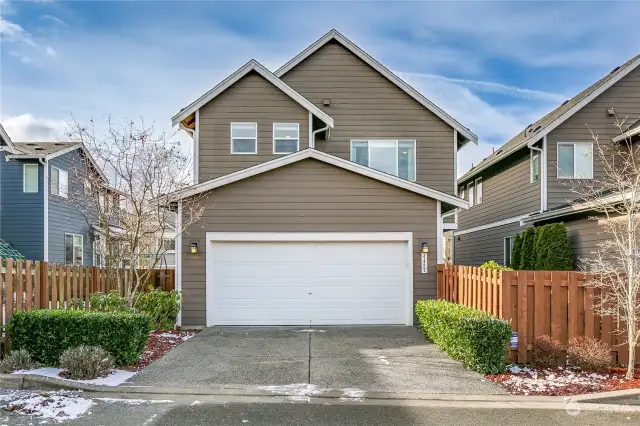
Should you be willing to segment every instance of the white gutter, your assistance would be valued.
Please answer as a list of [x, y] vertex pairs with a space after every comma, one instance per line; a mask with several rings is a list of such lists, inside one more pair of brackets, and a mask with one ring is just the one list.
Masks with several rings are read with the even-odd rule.
[[[331, 126], [327, 125], [324, 127], [316, 130], [311, 133], [311, 137], [313, 142], [313, 147], [315, 147], [315, 138], [318, 133], [329, 130], [327, 129]], [[311, 140], [309, 143], [311, 144]]]
[[43, 165], [44, 171], [43, 194], [43, 224], [44, 232], [43, 239], [44, 243], [43, 252], [43, 261], [48, 263], [48, 253], [49, 231], [48, 216], [49, 182], [49, 174], [48, 159], [44, 158], [38, 158], [39, 162]]

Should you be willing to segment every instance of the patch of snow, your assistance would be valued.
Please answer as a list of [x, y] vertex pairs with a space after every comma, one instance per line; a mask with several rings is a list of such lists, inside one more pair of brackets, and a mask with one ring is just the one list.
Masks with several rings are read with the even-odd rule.
[[130, 405], [139, 405], [147, 403], [153, 404], [160, 403], [173, 403], [173, 400], [152, 400], [136, 399], [116, 398], [112, 398], [105, 397], [101, 398], [93, 398], [106, 403], [122, 403]]
[[182, 338], [180, 335], [171, 333], [163, 333], [155, 335], [158, 337], [167, 338], [177, 339], [181, 339]]
[[33, 392], [17, 391], [9, 394], [12, 396], [11, 401], [1, 406], [5, 411], [47, 419], [49, 419], [59, 422], [76, 419], [88, 412], [95, 403], [90, 399], [79, 397], [79, 392], [65, 391], [43, 392]]
[[379, 355], [378, 360], [381, 362], [386, 365], [390, 365], [390, 363], [386, 358], [385, 356], [380, 356]]
[[302, 330], [296, 330], [296, 332], [305, 332], [310, 333], [315, 332], [322, 333], [326, 332], [326, 330], [314, 329], [306, 329]]
[[365, 391], [362, 390], [358, 388], [345, 388], [343, 389], [342, 390], [342, 394], [340, 398], [338, 399], [345, 401], [364, 401]]
[[534, 371], [526, 367], [521, 367], [517, 365], [511, 365], [507, 367], [508, 371], [509, 371], [514, 374], [527, 373], [532, 371]]
[[300, 384], [264, 386], [259, 386], [256, 388], [276, 394], [287, 396], [290, 400], [298, 402], [309, 402], [311, 396], [322, 394], [329, 390], [320, 388], [317, 385], [302, 383]]
[[198, 400], [195, 400], [189, 405], [193, 406], [200, 405], [204, 402], [202, 402]]
[[244, 419], [243, 418], [242, 423], [247, 423], [250, 421], [245, 419]]
[[607, 380], [613, 376], [594, 373], [589, 374], [579, 371], [568, 369], [564, 369], [558, 372], [547, 370], [536, 371], [524, 368], [516, 368], [510, 367], [512, 375], [502, 383], [507, 386], [521, 390], [525, 395], [534, 392], [544, 392], [573, 385], [582, 385], [591, 387], [595, 387], [599, 386], [602, 380]]
[[137, 372], [134, 372], [115, 369], [109, 376], [88, 380], [73, 380], [60, 377], [59, 374], [62, 370], [58, 368], [46, 367], [30, 370], [21, 370], [11, 373], [21, 375], [32, 374], [64, 380], [70, 382], [107, 386], [117, 386], [132, 378]]

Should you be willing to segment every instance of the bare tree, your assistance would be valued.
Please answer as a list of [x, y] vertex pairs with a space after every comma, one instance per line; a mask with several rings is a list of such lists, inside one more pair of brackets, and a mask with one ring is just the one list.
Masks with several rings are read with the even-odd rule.
[[640, 167], [640, 143], [633, 144], [628, 132], [629, 128], [625, 120], [616, 119], [614, 124], [621, 134], [615, 141], [602, 141], [592, 130], [594, 162], [602, 168], [602, 173], [591, 180], [582, 181], [571, 189], [580, 197], [573, 204], [585, 206], [597, 213], [591, 220], [598, 220], [603, 229], [602, 239], [595, 250], [589, 256], [581, 260], [581, 268], [592, 276], [587, 285], [601, 289], [601, 296], [594, 303], [596, 310], [603, 315], [608, 315], [618, 319], [626, 324], [626, 335], [619, 333], [625, 340], [629, 350], [629, 361], [626, 376], [631, 379], [634, 375], [635, 358], [635, 349], [640, 342]]
[[[73, 120], [68, 134], [71, 140], [83, 143], [89, 152], [82, 164], [75, 167], [74, 172], [80, 182], [84, 182], [82, 189], [70, 194], [70, 200], [87, 220], [101, 235], [100, 251], [110, 279], [117, 279], [119, 288], [133, 306], [137, 294], [144, 289], [152, 271], [160, 262], [168, 248], [163, 242], [165, 236], [170, 235], [179, 238], [188, 227], [198, 221], [203, 211], [198, 195], [182, 201], [182, 224], [177, 224], [175, 206], [172, 210], [163, 200], [167, 195], [187, 186], [190, 167], [190, 159], [181, 152], [179, 145], [162, 133], [156, 134], [154, 128], [130, 121], [117, 125], [109, 118], [106, 122], [106, 130], [102, 136], [97, 136], [93, 120], [88, 128]], [[120, 274], [123, 269], [129, 273]], [[99, 170], [105, 174], [100, 176]]]

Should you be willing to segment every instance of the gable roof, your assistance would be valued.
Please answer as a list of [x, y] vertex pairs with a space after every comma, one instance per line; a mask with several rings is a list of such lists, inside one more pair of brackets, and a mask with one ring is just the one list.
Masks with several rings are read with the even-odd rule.
[[176, 125], [229, 88], [233, 84], [252, 71], [255, 71], [306, 109], [331, 127], [335, 126], [334, 125], [333, 119], [323, 111], [272, 73], [256, 60], [252, 59], [247, 63], [210, 90], [172, 117], [172, 126]]
[[314, 159], [397, 187], [444, 202], [453, 206], [468, 209], [468, 202], [457, 197], [386, 173], [375, 170], [312, 148], [303, 150], [232, 173], [198, 184], [180, 190], [168, 195], [166, 202], [173, 202], [254, 176], [272, 170], [307, 159]]
[[462, 135], [469, 140], [477, 144], [478, 138], [470, 129], [464, 126], [399, 77], [396, 75], [335, 29], [333, 29], [285, 64], [275, 72], [276, 77], [281, 77], [301, 62], [332, 40], [337, 41], [354, 54], [385, 77], [410, 96], [422, 105], [455, 129]]
[[618, 67], [617, 67], [604, 77], [529, 126], [495, 151], [458, 179], [459, 184], [467, 180], [486, 168], [504, 158], [508, 155], [526, 146], [530, 146], [548, 134], [574, 114], [635, 69], [640, 65], [640, 54]]
[[1, 123], [0, 124], [0, 147], [3, 145], [7, 146], [8, 151], [12, 153], [16, 152], [15, 151], [15, 147], [14, 144], [8, 134], [5, 130]]

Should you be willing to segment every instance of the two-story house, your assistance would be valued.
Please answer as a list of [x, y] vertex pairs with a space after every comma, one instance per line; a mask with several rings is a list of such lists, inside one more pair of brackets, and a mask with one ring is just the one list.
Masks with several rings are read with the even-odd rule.
[[254, 59], [175, 115], [171, 120], [192, 135], [195, 155], [194, 185], [171, 195], [177, 207], [179, 230], [182, 226], [182, 201], [199, 193], [206, 208], [201, 218], [176, 240], [176, 287], [185, 292], [181, 318], [182, 325], [412, 324], [414, 300], [436, 297], [436, 264], [443, 258], [441, 213], [468, 205], [457, 196], [455, 168], [458, 150], [468, 142], [478, 143], [474, 134], [334, 29], [272, 73]]
[[[567, 226], [577, 267], [580, 258], [588, 255], [605, 236], [598, 221], [588, 219], [595, 214], [586, 206], [569, 205], [579, 197], [571, 188], [586, 180], [596, 180], [604, 175], [602, 163], [594, 152], [592, 130], [601, 143], [620, 143], [620, 130], [614, 126], [616, 117], [632, 124], [640, 119], [640, 54], [624, 64], [615, 68], [606, 76], [525, 129], [466, 173], [458, 180], [460, 195], [469, 202], [470, 209], [447, 215], [449, 220], [457, 216], [457, 228], [453, 233], [453, 262], [462, 265], [478, 265], [490, 260], [509, 265], [514, 236], [532, 226], [557, 221], [563, 221]], [[637, 137], [638, 128], [631, 126], [630, 136]]]
[[[70, 194], [83, 194], [85, 183], [79, 180], [74, 170], [90, 156], [83, 144], [67, 142], [13, 142], [0, 124], [0, 241], [14, 249], [22, 258], [76, 265], [94, 265], [94, 241], [96, 237], [95, 229], [84, 215], [80, 214], [74, 204], [83, 201], [77, 197], [73, 198]], [[107, 183], [107, 179], [91, 159], [95, 172]], [[93, 202], [87, 198], [87, 203]]]

